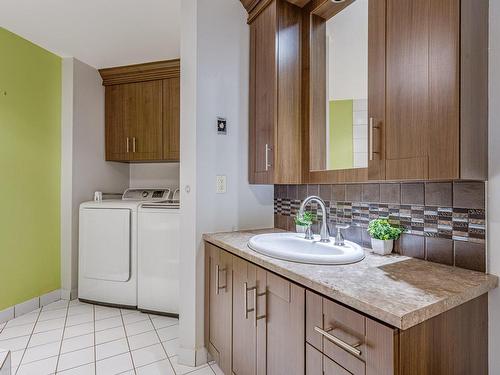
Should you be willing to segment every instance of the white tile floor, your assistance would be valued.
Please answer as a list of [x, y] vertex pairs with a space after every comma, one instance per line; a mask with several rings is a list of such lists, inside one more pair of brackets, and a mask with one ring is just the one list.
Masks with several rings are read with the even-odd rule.
[[184, 366], [177, 363], [178, 328], [178, 319], [143, 313], [137, 311], [90, 305], [76, 301], [59, 301], [0, 325], [0, 348], [11, 350], [13, 371], [11, 375], [47, 375], [54, 374], [77, 375], [111, 375], [118, 374], [151, 375], [155, 374], [164, 375], [218, 375], [222, 373], [216, 364], [193, 367]]

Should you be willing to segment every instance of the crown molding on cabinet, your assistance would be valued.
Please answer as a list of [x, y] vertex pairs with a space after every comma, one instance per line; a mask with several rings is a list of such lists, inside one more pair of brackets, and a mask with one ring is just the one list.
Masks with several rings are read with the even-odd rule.
[[180, 59], [174, 59], [172, 60], [168, 60], [139, 64], [101, 69], [100, 68], [99, 72], [103, 80], [103, 85], [106, 86], [120, 84], [157, 80], [180, 77]]
[[[263, 10], [271, 1], [269, 0], [240, 0], [242, 4], [248, 13], [248, 23], [251, 23]], [[312, 0], [285, 0], [292, 4], [301, 8], [308, 4]]]

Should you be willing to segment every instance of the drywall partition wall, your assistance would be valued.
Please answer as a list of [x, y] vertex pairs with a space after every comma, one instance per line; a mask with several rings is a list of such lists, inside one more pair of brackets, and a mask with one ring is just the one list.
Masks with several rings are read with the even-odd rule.
[[[203, 346], [204, 301], [203, 297], [204, 257], [202, 233], [240, 229], [273, 227], [273, 186], [249, 186], [248, 181], [248, 121], [249, 29], [246, 23], [246, 13], [240, 2], [232, 0], [182, 0], [181, 61], [181, 163], [180, 176], [181, 198], [181, 271], [180, 338], [179, 361], [185, 364], [201, 363], [207, 358]], [[227, 193], [216, 194], [216, 175], [225, 175], [227, 179]], [[217, 135], [216, 122], [218, 116], [226, 117], [228, 122], [227, 135]]]
[[48, 292], [60, 289], [60, 163], [61, 85], [61, 58], [0, 27], [0, 113], [0, 168], [2, 175], [0, 182], [0, 310]]
[[175, 188], [179, 186], [179, 169], [180, 167], [179, 163], [132, 163], [130, 166], [130, 182], [129, 184], [131, 188], [155, 188], [162, 187]]
[[63, 296], [69, 298], [70, 293], [76, 298], [78, 274], [78, 228], [79, 206], [82, 202], [92, 200], [94, 191], [101, 191], [107, 193], [121, 193], [129, 186], [129, 165], [105, 161], [104, 99], [104, 89], [101, 78], [97, 70], [76, 59], [66, 57], [63, 61], [63, 117], [62, 144], [63, 156], [61, 188], [61, 215], [62, 219], [61, 228], [61, 259]]
[[[498, 104], [500, 100], [500, 0], [490, 0], [489, 45], [490, 43], [489, 66], [489, 161], [488, 204], [488, 258], [489, 272], [496, 275], [500, 275], [500, 164], [500, 150], [498, 146], [500, 142], [500, 108]], [[497, 288], [489, 293], [489, 371], [490, 375], [500, 374], [500, 357], [497, 352], [500, 345], [500, 290]]]

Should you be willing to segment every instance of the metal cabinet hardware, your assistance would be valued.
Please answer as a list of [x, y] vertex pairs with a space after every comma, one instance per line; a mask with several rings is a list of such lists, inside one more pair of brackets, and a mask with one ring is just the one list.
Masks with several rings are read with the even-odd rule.
[[[250, 312], [254, 312], [254, 324], [257, 328], [257, 321], [263, 319], [267, 318], [267, 313], [263, 314], [264, 315], [257, 316], [257, 310], [258, 312], [257, 303], [257, 298], [261, 296], [267, 296], [267, 292], [258, 293], [256, 285], [255, 287], [248, 288], [248, 283], [244, 281], [244, 311], [245, 319], [248, 319], [248, 315]], [[249, 309], [248, 306], [248, 293], [254, 291], [253, 297], [254, 307]], [[267, 300], [266, 302], [266, 310], [267, 308]]]
[[379, 129], [379, 126], [375, 126], [374, 123], [374, 119], [375, 118], [371, 117], [369, 119], [369, 160], [372, 161], [373, 159], [373, 154], [377, 154], [380, 152], [375, 152], [373, 146], [374, 141], [372, 140], [374, 139], [373, 135], [374, 129]]
[[331, 328], [324, 330], [316, 326], [315, 325], [314, 329], [328, 340], [341, 348], [354, 355], [360, 357], [362, 353], [359, 349], [356, 348], [362, 344], [360, 343], [356, 343], [358, 344], [351, 345], [340, 339], [332, 335], [333, 334], [329, 333], [335, 329]]
[[126, 151], [128, 154], [130, 149], [129, 144], [129, 137], [127, 137], [126, 140]]
[[[216, 265], [216, 273], [215, 277], [216, 277], [215, 283], [215, 287], [216, 295], [218, 295], [220, 294], [220, 290], [222, 289], [226, 290], [226, 285], [220, 286], [220, 272], [226, 272], [226, 269], [221, 269], [219, 265]], [[227, 280], [227, 276], [226, 274], [226, 278]]]
[[269, 171], [270, 168], [272, 168], [272, 164], [269, 160], [269, 151], [272, 151], [272, 148], [267, 144], [265, 144], [265, 170], [268, 171]]
[[134, 154], [136, 151], [136, 139], [134, 136], [132, 139], [133, 143], [132, 147], [133, 151]]

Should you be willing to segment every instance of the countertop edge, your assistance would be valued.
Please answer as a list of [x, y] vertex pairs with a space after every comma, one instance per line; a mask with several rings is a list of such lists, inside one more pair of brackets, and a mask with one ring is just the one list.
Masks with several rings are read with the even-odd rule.
[[372, 317], [401, 330], [406, 330], [423, 322], [461, 305], [482, 295], [497, 287], [499, 282], [498, 277], [489, 274], [488, 282], [475, 288], [471, 288], [471, 291], [458, 296], [439, 301], [401, 316], [393, 314], [381, 309], [358, 300], [354, 297], [347, 295], [342, 292], [325, 285], [319, 284], [305, 277], [287, 269], [271, 263], [266, 262], [262, 255], [256, 256], [240, 250], [224, 242], [213, 237], [218, 233], [206, 233], [202, 236], [203, 240], [212, 244], [237, 256], [264, 268], [269, 271], [276, 273], [296, 283], [352, 308], [368, 316]]

